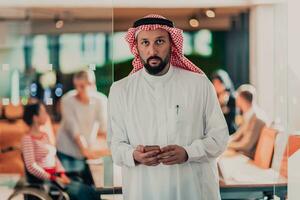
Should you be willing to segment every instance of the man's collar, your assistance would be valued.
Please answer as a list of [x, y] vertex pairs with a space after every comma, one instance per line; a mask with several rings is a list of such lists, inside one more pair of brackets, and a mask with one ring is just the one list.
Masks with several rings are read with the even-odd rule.
[[158, 84], [163, 84], [169, 80], [172, 76], [174, 71], [174, 68], [171, 64], [166, 74], [158, 76], [149, 74], [146, 70], [145, 67], [143, 67], [142, 72], [143, 77], [150, 83], [155, 85]]

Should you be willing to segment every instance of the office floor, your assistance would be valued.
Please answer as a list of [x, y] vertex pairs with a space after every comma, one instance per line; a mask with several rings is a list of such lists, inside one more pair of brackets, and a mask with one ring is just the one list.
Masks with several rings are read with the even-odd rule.
[[[9, 196], [14, 192], [14, 188], [16, 184], [20, 178], [20, 175], [16, 174], [0, 174], [0, 200], [4, 200], [8, 199]], [[24, 199], [21, 197], [19, 197], [15, 199], [13, 200], [20, 200]]]

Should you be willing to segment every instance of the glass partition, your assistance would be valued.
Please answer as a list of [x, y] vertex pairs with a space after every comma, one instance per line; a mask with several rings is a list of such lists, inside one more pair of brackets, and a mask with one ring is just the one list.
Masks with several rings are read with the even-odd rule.
[[[88, 1], [79, 3], [75, 1], [54, 3], [49, 1], [41, 3], [35, 2], [25, 3], [20, 7], [12, 2], [5, 4], [0, 3], [1, 20], [0, 25], [0, 167], [0, 185], [1, 199], [7, 199], [11, 195], [16, 195], [11, 199], [24, 199], [26, 191], [22, 185], [29, 175], [38, 175], [24, 164], [28, 161], [28, 155], [24, 151], [27, 147], [21, 139], [31, 134], [32, 126], [27, 125], [22, 118], [25, 106], [39, 101], [43, 102], [49, 115], [46, 123], [42, 128], [48, 139], [47, 145], [56, 146], [58, 152], [63, 153], [65, 157], [72, 156], [85, 164], [84, 169], [86, 174], [82, 176], [81, 171], [74, 168], [69, 170], [70, 166], [59, 157], [60, 161], [66, 172], [66, 176], [80, 182], [84, 180], [96, 186], [98, 196], [104, 188], [111, 188], [109, 193], [113, 194], [113, 172], [111, 155], [106, 143], [106, 128], [107, 110], [106, 106], [109, 89], [113, 81], [113, 75], [114, 67], [112, 63], [113, 33], [113, 10], [111, 1], [99, 2]], [[61, 103], [63, 98], [78, 99], [79, 92], [78, 88], [74, 86], [75, 74], [82, 70], [87, 70], [89, 78], [88, 94], [95, 93], [96, 99], [89, 97], [90, 104], [97, 103], [97, 109], [91, 111], [96, 116], [77, 109], [78, 113], [72, 114], [65, 114], [68, 106], [75, 112], [76, 104]], [[69, 135], [72, 125], [66, 128], [67, 121], [71, 118], [77, 120], [92, 117], [93, 122], [86, 128], [82, 127], [76, 130], [84, 137], [83, 144], [87, 149], [94, 153], [89, 155], [87, 160], [83, 162], [83, 156], [74, 155], [69, 151], [75, 143], [74, 138], [67, 136], [60, 137], [61, 134]], [[45, 195], [42, 190], [36, 194], [38, 198]], [[43, 167], [47, 164], [35, 161]], [[66, 151], [62, 152], [63, 146], [67, 146]], [[77, 105], [85, 107], [80, 102]], [[47, 163], [53, 160], [47, 158]], [[46, 177], [48, 172], [42, 172]]]
[[[22, 138], [28, 134], [30, 129], [23, 120], [24, 106], [34, 103], [37, 99], [44, 103], [50, 117], [45, 129], [50, 142], [60, 150], [65, 148], [59, 147], [64, 139], [60, 137], [66, 118], [63, 113], [71, 104], [76, 111], [76, 103], [62, 104], [63, 96], [78, 94], [73, 82], [75, 73], [85, 68], [95, 74], [95, 81], [91, 82], [90, 88], [96, 89], [105, 104], [112, 83], [126, 77], [131, 72], [133, 56], [125, 39], [125, 34], [134, 21], [150, 13], [160, 14], [174, 21], [176, 26], [184, 31], [183, 53], [190, 60], [203, 70], [210, 80], [214, 83], [215, 71], [220, 70], [226, 71], [232, 82], [232, 97], [236, 101], [244, 84], [251, 84], [256, 90], [253, 95], [253, 109], [264, 124], [257, 132], [255, 145], [250, 156], [241, 151], [231, 151], [230, 146], [233, 136], [224, 154], [217, 158], [222, 199], [254, 198], [258, 199], [271, 198], [275, 195], [284, 200], [288, 190], [290, 199], [296, 198], [297, 187], [300, 179], [297, 175], [299, 159], [299, 103], [300, 99], [298, 89], [300, 81], [297, 51], [298, 46], [293, 41], [298, 39], [295, 28], [297, 20], [294, 1], [288, 5], [286, 1], [263, 3], [257, 2], [242, 4], [245, 6], [231, 5], [224, 5], [218, 2], [209, 6], [187, 3], [183, 8], [161, 5], [157, 8], [126, 5], [113, 5], [113, 1], [104, 1], [98, 4], [89, 1], [79, 5], [46, 5], [27, 5], [23, 7], [9, 6], [0, 4], [0, 30], [0, 192], [4, 194], [5, 199], [16, 191], [16, 185], [22, 183], [26, 177], [26, 169], [22, 155]], [[107, 146], [107, 136], [99, 119], [92, 127], [85, 139], [89, 150], [93, 150], [94, 154], [86, 162], [90, 179], [104, 199], [122, 199], [122, 168], [113, 163], [111, 153]], [[227, 106], [228, 101], [223, 101], [221, 94], [216, 94], [225, 117], [231, 110], [234, 116], [231, 120], [234, 125], [230, 130], [230, 135], [240, 132], [242, 124], [246, 122], [245, 111], [237, 105]], [[83, 112], [78, 116], [85, 120], [87, 113]], [[106, 114], [106, 108], [99, 112]], [[24, 197], [18, 194], [15, 199]], [[286, 188], [289, 181], [290, 187]]]

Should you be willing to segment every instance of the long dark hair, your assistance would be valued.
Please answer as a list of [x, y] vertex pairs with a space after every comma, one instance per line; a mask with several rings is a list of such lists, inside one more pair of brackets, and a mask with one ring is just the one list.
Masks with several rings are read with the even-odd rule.
[[24, 107], [23, 119], [26, 124], [30, 126], [33, 124], [33, 117], [39, 115], [40, 109], [43, 104], [44, 103], [38, 102], [34, 102], [36, 103], [32, 103], [25, 106]]
[[233, 93], [234, 91], [234, 87], [232, 81], [229, 76], [227, 72], [224, 70], [220, 69], [216, 71], [212, 74], [212, 77], [211, 75], [212, 80], [214, 79], [218, 79], [225, 87], [226, 91], [231, 92], [229, 93]]

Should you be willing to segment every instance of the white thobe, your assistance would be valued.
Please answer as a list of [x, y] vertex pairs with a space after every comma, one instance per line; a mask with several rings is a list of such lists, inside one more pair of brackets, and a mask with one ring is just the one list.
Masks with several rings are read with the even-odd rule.
[[[111, 149], [114, 163], [122, 167], [122, 178], [123, 196], [125, 200], [215, 200], [220, 199], [218, 173], [216, 159], [225, 149], [228, 141], [228, 129], [217, 99], [213, 86], [206, 76], [171, 66], [168, 72], [162, 76], [155, 76], [148, 74], [144, 68], [137, 72], [113, 84], [110, 90], [108, 108], [108, 144]], [[176, 144], [184, 147], [188, 155], [188, 161], [182, 164], [166, 165], [161, 164], [154, 166], [136, 165], [133, 158], [133, 151], [139, 145], [157, 145], [162, 146]]]

